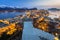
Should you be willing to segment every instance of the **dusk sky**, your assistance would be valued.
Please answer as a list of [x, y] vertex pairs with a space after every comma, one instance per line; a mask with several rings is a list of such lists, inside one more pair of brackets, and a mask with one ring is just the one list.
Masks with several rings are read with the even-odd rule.
[[11, 6], [23, 8], [24, 7], [29, 7], [27, 8], [36, 7], [45, 8], [43, 7], [47, 8], [52, 7], [60, 8], [60, 0], [0, 0], [0, 6]]

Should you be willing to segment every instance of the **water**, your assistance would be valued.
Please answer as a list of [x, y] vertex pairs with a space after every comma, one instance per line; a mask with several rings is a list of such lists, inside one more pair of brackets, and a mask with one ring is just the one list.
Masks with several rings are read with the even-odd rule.
[[13, 18], [19, 15], [23, 15], [25, 13], [23, 12], [8, 12], [6, 13], [0, 13], [0, 19], [2, 19]]
[[53, 35], [43, 31], [38, 29], [34, 28], [32, 22], [31, 21], [29, 22], [24, 22], [24, 27], [22, 36], [22, 40], [41, 40], [39, 36], [43, 37], [49, 40], [53, 40], [54, 36]]
[[[0, 13], [0, 19], [4, 19], [11, 18], [15, 17], [19, 15], [24, 15], [26, 13], [24, 12], [6, 12], [8, 13], [4, 12], [6, 13]], [[58, 18], [60, 15], [60, 11], [49, 11], [50, 15], [48, 16], [51, 17], [53, 19], [54, 18]]]

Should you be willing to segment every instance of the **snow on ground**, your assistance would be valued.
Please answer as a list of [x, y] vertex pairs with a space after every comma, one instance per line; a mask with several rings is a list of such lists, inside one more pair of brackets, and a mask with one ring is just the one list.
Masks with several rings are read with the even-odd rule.
[[53, 18], [51, 19], [55, 18], [59, 18], [60, 16], [60, 11], [49, 11], [50, 15], [49, 13], [49, 17]]

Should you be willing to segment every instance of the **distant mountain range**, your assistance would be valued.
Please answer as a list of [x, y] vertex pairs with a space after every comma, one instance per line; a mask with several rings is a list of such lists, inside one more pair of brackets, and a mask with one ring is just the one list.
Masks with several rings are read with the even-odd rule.
[[[7, 11], [5, 10], [10, 11], [15, 11], [13, 10], [17, 11], [21, 11], [24, 10], [22, 11], [29, 10], [37, 10], [37, 8], [23, 8], [11, 7], [0, 7], [0, 12], [3, 11]], [[56, 8], [50, 8], [47, 10], [56, 11], [60, 11], [60, 9]]]
[[56, 11], [60, 11], [60, 9], [56, 8], [50, 8], [47, 10]]
[[37, 8], [29, 8], [31, 9], [25, 8], [18, 8], [14, 7], [16, 8], [10, 7], [0, 7], [0, 10], [37, 10]]
[[31, 9], [26, 8], [22, 8], [10, 7], [0, 7], [0, 12], [6, 12], [4, 11], [13, 12], [14, 11], [19, 12], [23, 12], [27, 10], [37, 10], [37, 8], [29, 8]]

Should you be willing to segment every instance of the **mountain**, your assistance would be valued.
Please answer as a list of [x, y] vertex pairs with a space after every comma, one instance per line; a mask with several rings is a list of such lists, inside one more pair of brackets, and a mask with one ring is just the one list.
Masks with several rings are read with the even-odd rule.
[[37, 8], [29, 8], [31, 9], [25, 8], [19, 8], [13, 7], [15, 8], [11, 7], [0, 7], [0, 10], [37, 10]]
[[13, 10], [15, 8], [7, 7], [3, 7], [5, 8], [1, 7], [0, 6], [0, 10]]
[[47, 10], [56, 11], [60, 11], [60, 9], [56, 8], [51, 8]]

